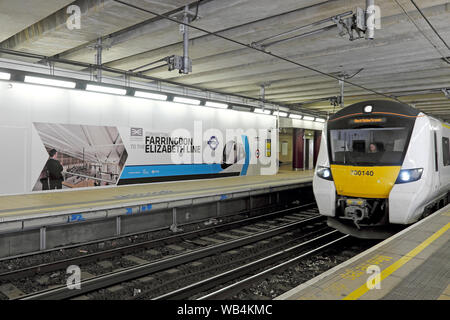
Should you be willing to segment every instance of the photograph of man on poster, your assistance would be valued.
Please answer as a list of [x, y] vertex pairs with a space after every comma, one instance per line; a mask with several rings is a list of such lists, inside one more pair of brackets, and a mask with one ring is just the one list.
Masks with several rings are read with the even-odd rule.
[[41, 172], [38, 180], [35, 184], [33, 191], [40, 191], [116, 185], [128, 155], [118, 130], [116, 127], [60, 124], [42, 123], [33, 123], [50, 157]]

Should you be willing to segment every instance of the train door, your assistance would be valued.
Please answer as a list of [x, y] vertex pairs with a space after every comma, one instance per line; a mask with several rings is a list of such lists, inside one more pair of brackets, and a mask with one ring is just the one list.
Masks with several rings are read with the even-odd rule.
[[438, 138], [437, 131], [433, 131], [434, 135], [433, 134], [434, 146], [434, 169], [436, 182], [434, 187], [437, 189], [440, 187], [441, 183], [440, 184], [439, 165], [439, 161], [438, 142]]

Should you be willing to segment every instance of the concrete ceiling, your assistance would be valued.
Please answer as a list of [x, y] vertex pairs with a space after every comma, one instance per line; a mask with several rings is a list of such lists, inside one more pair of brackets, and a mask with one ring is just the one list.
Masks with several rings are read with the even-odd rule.
[[73, 0], [54, 0], [50, 1], [46, 0], [33, 0], [33, 8], [30, 8], [30, 0], [7, 0], [5, 1], [0, 1], [0, 19], [1, 23], [0, 34], [0, 41], [4, 41], [13, 35], [34, 24], [73, 2]]
[[[450, 121], [450, 99], [445, 96], [441, 89], [450, 87], [450, 64], [441, 59], [450, 55], [450, 0], [427, 0], [415, 1], [446, 44], [435, 33], [410, 0], [375, 0], [381, 11], [381, 29], [375, 31], [375, 40], [360, 39], [350, 42], [348, 36], [340, 37], [336, 27], [314, 35], [283, 42], [269, 47], [267, 51], [296, 62], [335, 75], [346, 74], [350, 76], [361, 71], [348, 81], [385, 94], [394, 95], [424, 111]], [[176, 23], [124, 5], [112, 0], [44, 1], [36, 0], [26, 6], [20, 6], [21, 1], [15, 1], [13, 5], [0, 3], [0, 11], [8, 16], [7, 28], [0, 27], [0, 47], [94, 64], [94, 50], [87, 48], [99, 37], [107, 37], [111, 48], [103, 53], [103, 65], [124, 70], [129, 70], [171, 55], [182, 55], [182, 36]], [[266, 99], [279, 103], [297, 105], [322, 113], [335, 112], [340, 107], [332, 107], [326, 98], [339, 96], [339, 81], [272, 56], [191, 28], [190, 56], [193, 60], [193, 73], [181, 76], [177, 71], [168, 72], [166, 66], [149, 71], [146, 75], [175, 82], [223, 92], [258, 98], [261, 84], [266, 84]], [[365, 0], [277, 0], [202, 0], [199, 5], [199, 18], [192, 25], [247, 44], [360, 7], [365, 8]], [[185, 4], [191, 4], [191, 10], [195, 11], [197, 1], [187, 0], [125, 0], [123, 1], [160, 14], [180, 12]], [[361, 88], [345, 84], [345, 105], [371, 98], [383, 98]], [[71, 31], [66, 26], [68, 3], [81, 7], [81, 29]], [[296, 35], [330, 25], [331, 22], [318, 26], [306, 28], [289, 36]], [[322, 102], [310, 103], [319, 99], [326, 99]]]

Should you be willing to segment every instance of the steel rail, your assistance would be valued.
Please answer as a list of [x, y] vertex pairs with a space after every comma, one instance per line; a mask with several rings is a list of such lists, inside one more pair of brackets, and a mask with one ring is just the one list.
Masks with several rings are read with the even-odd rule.
[[[3, 281], [20, 278], [36, 274], [40, 274], [54, 271], [66, 268], [71, 265], [79, 265], [97, 261], [126, 253], [132, 251], [136, 251], [142, 249], [151, 248], [162, 245], [165, 243], [174, 243], [178, 240], [183, 239], [190, 239], [198, 237], [204, 234], [209, 234], [212, 232], [217, 232], [229, 229], [249, 222], [262, 220], [272, 216], [274, 216], [291, 211], [297, 210], [300, 208], [310, 206], [310, 204], [300, 206], [281, 210], [258, 216], [214, 226], [211, 227], [170, 236], [146, 241], [138, 243], [84, 255], [38, 265], [2, 273], [0, 273], [0, 281]], [[58, 251], [62, 248], [56, 248], [51, 251]], [[322, 216], [312, 217], [315, 218], [319, 218]]]
[[[334, 236], [340, 233], [335, 230], [293, 246], [268, 256], [239, 267], [209, 278], [157, 297], [152, 300], [186, 299], [200, 292], [202, 292], [239, 278], [263, 267], [285, 258], [300, 250]], [[309, 251], [269, 269], [234, 284], [217, 291], [223, 293], [227, 290], [246, 283], [251, 280], [253, 280], [277, 269], [285, 266], [331, 245], [343, 239], [348, 237], [348, 235], [335, 239], [334, 239]], [[211, 298], [215, 295], [211, 294]]]
[[222, 252], [227, 251], [266, 239], [284, 233], [288, 230], [292, 230], [304, 224], [323, 219], [321, 215], [288, 224], [255, 234], [215, 245], [172, 256], [161, 260], [127, 268], [121, 271], [113, 272], [80, 282], [81, 289], [77, 290], [70, 290], [67, 286], [63, 286], [34, 293], [19, 297], [18, 300], [52, 300], [67, 299], [82, 295], [93, 291], [98, 290], [138, 278], [146, 276], [153, 273], [165, 270], [194, 261]]
[[[154, 232], [166, 230], [169, 228], [167, 227], [160, 227], [158, 228], [126, 234], [85, 242], [86, 243], [73, 244], [54, 248], [36, 251], [10, 256], [0, 258], [0, 263], [11, 260], [38, 255], [45, 253], [55, 252], [57, 251], [77, 248], [85, 246], [132, 237]], [[275, 211], [255, 216], [242, 220], [229, 222], [211, 227], [202, 229], [197, 231], [214, 229], [224, 225], [228, 225], [234, 223], [245, 222], [260, 218], [268, 217], [272, 215], [277, 215], [280, 213], [287, 212], [290, 210], [306, 208], [315, 205], [315, 202], [305, 204], [293, 207], [282, 209], [277, 209], [276, 206], [269, 206], [262, 208], [258, 208], [247, 210], [240, 212], [235, 212], [223, 218], [226, 218], [251, 214], [254, 211], [265, 209], [271, 209]], [[183, 224], [179, 224], [179, 226], [184, 226], [196, 224], [211, 220], [211, 218], [189, 222]], [[178, 236], [188, 233], [179, 233]]]
[[337, 242], [341, 241], [349, 237], [349, 235], [346, 235], [327, 243], [314, 249], [291, 259], [261, 272], [239, 281], [226, 287], [220, 289], [214, 292], [208, 294], [197, 299], [198, 300], [223, 299], [240, 290], [246, 287], [250, 284], [264, 277], [273, 272], [281, 270], [292, 264], [297, 262], [302, 259], [323, 249], [327, 248], [331, 246]]

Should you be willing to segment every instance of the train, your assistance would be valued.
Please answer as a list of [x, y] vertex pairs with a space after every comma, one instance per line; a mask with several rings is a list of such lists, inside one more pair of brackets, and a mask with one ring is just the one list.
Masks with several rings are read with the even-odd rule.
[[356, 103], [342, 109], [330, 117], [324, 126], [321, 143], [313, 180], [313, 190], [320, 214], [327, 217], [328, 225], [342, 232], [359, 238], [372, 239], [384, 239], [405, 227], [414, 223], [450, 202], [450, 128], [449, 124], [427, 115], [415, 108], [403, 103], [385, 100], [370, 100]]

